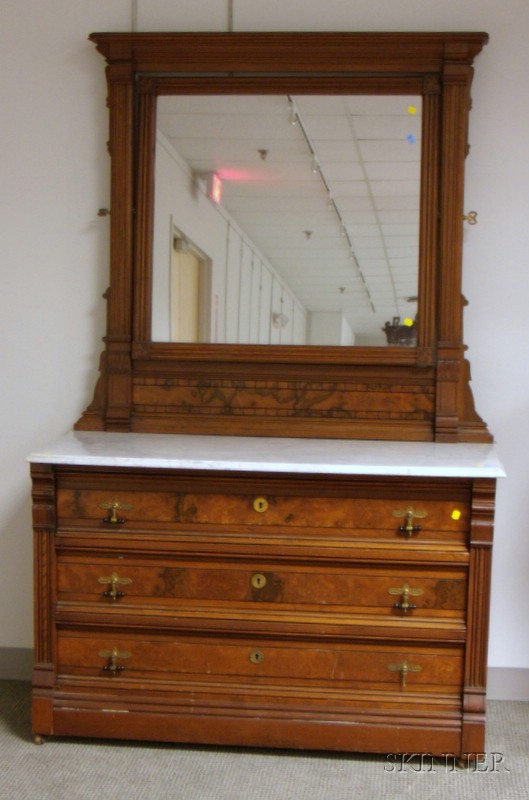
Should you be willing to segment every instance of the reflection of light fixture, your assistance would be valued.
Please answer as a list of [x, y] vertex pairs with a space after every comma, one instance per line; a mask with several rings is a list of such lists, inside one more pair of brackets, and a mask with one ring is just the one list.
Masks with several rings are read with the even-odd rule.
[[207, 178], [207, 195], [209, 199], [216, 204], [220, 204], [222, 197], [222, 183], [220, 178], [217, 173], [210, 173]]
[[288, 317], [284, 313], [280, 312], [272, 312], [272, 324], [274, 328], [281, 329], [286, 327], [289, 321]]
[[222, 181], [218, 173], [212, 171], [210, 172], [195, 171], [193, 174], [194, 180], [197, 185], [202, 183], [202, 190], [205, 191], [207, 197], [217, 205], [221, 203], [222, 197]]

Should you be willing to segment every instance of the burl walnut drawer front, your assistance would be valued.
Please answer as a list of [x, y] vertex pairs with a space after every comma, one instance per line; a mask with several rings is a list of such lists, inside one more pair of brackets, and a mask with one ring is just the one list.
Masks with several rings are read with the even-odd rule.
[[272, 685], [307, 688], [312, 686], [359, 689], [376, 689], [391, 692], [459, 693], [463, 678], [463, 647], [408, 647], [386, 644], [374, 647], [355, 643], [330, 643], [325, 641], [291, 642], [272, 640], [194, 637], [169, 638], [110, 635], [83, 635], [65, 631], [58, 638], [58, 677], [60, 682], [69, 676], [90, 677], [105, 681], [118, 690], [120, 681], [149, 680], [155, 682], [241, 683], [241, 689], [246, 685]]
[[75, 555], [60, 555], [58, 559], [58, 600], [61, 604], [94, 603], [115, 609], [141, 605], [153, 608], [169, 607], [176, 610], [186, 607], [202, 608], [204, 613], [219, 606], [227, 609], [242, 608], [249, 612], [271, 608], [337, 611], [344, 613], [390, 614], [401, 618], [421, 617], [460, 621], [464, 619], [467, 585], [465, 567], [436, 567], [389, 568], [382, 566], [310, 566], [285, 563], [254, 562], [220, 563], [179, 559], [97, 558], [90, 561]]
[[[324, 530], [342, 531], [349, 535], [384, 540], [434, 540], [455, 544], [464, 544], [469, 528], [469, 501], [464, 490], [456, 491], [453, 498], [438, 490], [431, 499], [425, 492], [404, 491], [394, 487], [383, 496], [374, 497], [375, 489], [366, 492], [365, 485], [345, 487], [335, 495], [317, 494], [317, 486], [308, 485], [312, 492], [305, 494], [286, 493], [274, 484], [251, 487], [256, 490], [243, 494], [244, 482], [235, 482], [229, 492], [201, 491], [180, 491], [182, 485], [174, 480], [175, 490], [153, 491], [149, 489], [131, 491], [130, 486], [114, 481], [101, 481], [102, 487], [93, 489], [75, 488], [71, 481], [60, 481], [57, 496], [58, 525], [63, 528], [92, 528], [127, 531], [192, 528], [223, 530], [259, 530], [264, 533], [278, 529], [295, 531]], [[166, 486], [172, 482], [167, 479], [162, 483]]]

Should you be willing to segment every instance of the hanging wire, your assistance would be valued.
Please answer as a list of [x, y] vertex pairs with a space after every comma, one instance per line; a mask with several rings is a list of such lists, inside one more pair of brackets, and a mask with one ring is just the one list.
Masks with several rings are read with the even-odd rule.
[[131, 0], [131, 32], [137, 32], [138, 10], [138, 0]]

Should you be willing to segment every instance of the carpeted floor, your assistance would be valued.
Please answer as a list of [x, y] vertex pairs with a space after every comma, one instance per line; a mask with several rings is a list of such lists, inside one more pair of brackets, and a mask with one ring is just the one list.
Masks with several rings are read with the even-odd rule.
[[33, 743], [30, 728], [30, 685], [24, 682], [0, 680], [0, 800], [409, 800], [529, 800], [529, 703], [493, 701], [489, 703], [487, 753], [478, 769], [462, 770], [449, 764], [427, 760], [402, 763], [391, 757], [231, 748], [211, 748], [161, 744], [126, 743], [54, 738], [39, 746]]

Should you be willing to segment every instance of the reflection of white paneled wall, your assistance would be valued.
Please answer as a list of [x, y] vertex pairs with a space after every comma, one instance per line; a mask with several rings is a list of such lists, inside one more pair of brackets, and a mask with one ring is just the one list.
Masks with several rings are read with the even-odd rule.
[[233, 308], [233, 314], [238, 310], [239, 320], [239, 342], [249, 342], [250, 332], [250, 323], [251, 315], [256, 312], [251, 306], [252, 290], [252, 270], [253, 252], [248, 243], [243, 240], [241, 250], [240, 287], [238, 309]]
[[262, 267], [260, 283], [261, 303], [259, 319], [259, 342], [269, 341], [271, 324], [272, 294], [273, 288], [273, 279], [271, 273]]
[[[223, 309], [225, 336], [226, 343], [235, 343], [239, 341], [239, 326], [238, 309], [240, 301], [241, 267], [241, 239], [232, 228], [228, 227], [226, 262], [226, 291], [225, 304]], [[213, 267], [214, 273], [217, 277], [220, 273], [217, 267], [218, 259], [213, 258]]]
[[260, 256], [244, 235], [235, 226], [230, 225], [228, 231], [226, 282], [225, 319], [226, 342], [232, 343], [236, 342], [258, 344], [305, 344], [307, 312], [264, 260]]
[[355, 341], [354, 333], [350, 325], [340, 312], [324, 311], [315, 311], [310, 313], [309, 318], [309, 344], [326, 345], [354, 345]]
[[[156, 166], [156, 200], [154, 249], [153, 312], [153, 341], [170, 341], [169, 292], [172, 227], [176, 226], [211, 262], [211, 328], [213, 341], [231, 343], [276, 344], [306, 344], [307, 311], [251, 242], [241, 231], [224, 209], [213, 205], [207, 198], [199, 185], [194, 183], [187, 167], [160, 133], [159, 133]], [[283, 315], [279, 325], [273, 325], [273, 314]]]
[[255, 258], [252, 263], [252, 277], [250, 297], [250, 308], [257, 309], [257, 313], [250, 313], [250, 326], [249, 343], [254, 344], [259, 343], [260, 310], [261, 302], [261, 279], [262, 265], [260, 260]]

